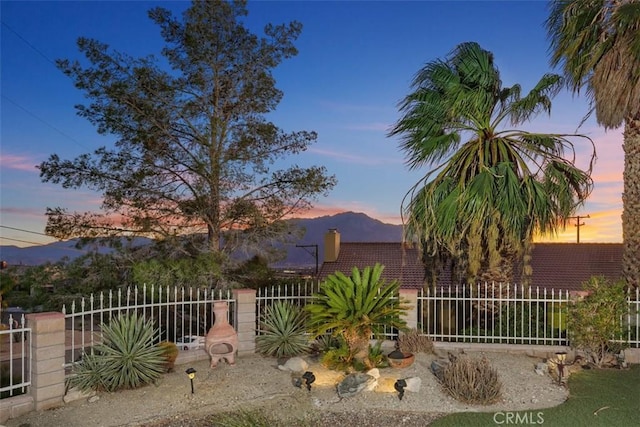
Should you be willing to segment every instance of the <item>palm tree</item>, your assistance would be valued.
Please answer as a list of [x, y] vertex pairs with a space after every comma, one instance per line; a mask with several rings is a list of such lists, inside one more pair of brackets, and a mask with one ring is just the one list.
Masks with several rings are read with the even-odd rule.
[[609, 0], [587, 1], [552, 1], [549, 17], [546, 22], [551, 44], [551, 64], [561, 65], [569, 87], [575, 93], [585, 88], [598, 123], [608, 129], [618, 128], [624, 123], [625, 127], [623, 148], [625, 153], [622, 221], [623, 243], [623, 274], [628, 285], [640, 287], [640, 0]]
[[[563, 157], [566, 150], [575, 155], [574, 146], [570, 139], [581, 135], [547, 134], [527, 132], [517, 127], [541, 112], [550, 113], [551, 99], [562, 86], [561, 76], [549, 74], [544, 76], [527, 95], [521, 96], [521, 86], [503, 87], [491, 53], [483, 49], [476, 43], [463, 43], [453, 50], [446, 61], [436, 60], [426, 64], [417, 74], [413, 83], [413, 91], [399, 104], [403, 115], [389, 135], [401, 135], [401, 148], [406, 152], [408, 168], [431, 167], [430, 171], [407, 193], [402, 204], [405, 240], [420, 241], [428, 270], [435, 269], [442, 255], [455, 261], [467, 280], [483, 279], [504, 282], [511, 280], [513, 257], [527, 255], [534, 233], [555, 233], [563, 226], [564, 222], [586, 198], [592, 189], [590, 171], [584, 171], [575, 166], [574, 159], [568, 160]], [[530, 275], [530, 267], [525, 264], [525, 276]]]

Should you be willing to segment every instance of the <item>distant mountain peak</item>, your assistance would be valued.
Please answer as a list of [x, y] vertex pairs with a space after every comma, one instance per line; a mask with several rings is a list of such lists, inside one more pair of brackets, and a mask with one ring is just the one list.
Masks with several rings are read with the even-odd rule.
[[[322, 257], [324, 253], [324, 235], [330, 229], [337, 229], [341, 235], [341, 242], [400, 242], [402, 238], [402, 226], [384, 223], [363, 213], [350, 211], [313, 218], [296, 218], [289, 220], [306, 229], [304, 236], [299, 241], [287, 248], [287, 258], [275, 264], [274, 267], [293, 266], [306, 266], [315, 265], [315, 261], [311, 255], [295, 245], [318, 245], [318, 251], [319, 263], [322, 263]], [[20, 248], [13, 245], [0, 246], [0, 256], [11, 265], [37, 265], [49, 262], [54, 263], [59, 261], [66, 257], [72, 259], [84, 254], [86, 250], [78, 250], [75, 246], [76, 240], [61, 242], [56, 242], [45, 245]]]

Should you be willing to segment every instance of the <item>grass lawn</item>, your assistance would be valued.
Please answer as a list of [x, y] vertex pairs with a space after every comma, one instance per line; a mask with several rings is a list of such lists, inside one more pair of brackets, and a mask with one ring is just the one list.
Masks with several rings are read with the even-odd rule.
[[505, 413], [457, 413], [446, 416], [435, 421], [431, 426], [444, 427], [518, 425], [571, 426], [589, 427], [594, 426], [623, 427], [640, 426], [640, 365], [633, 365], [629, 370], [586, 370], [572, 375], [569, 380], [570, 396], [566, 402], [556, 407], [525, 412]]

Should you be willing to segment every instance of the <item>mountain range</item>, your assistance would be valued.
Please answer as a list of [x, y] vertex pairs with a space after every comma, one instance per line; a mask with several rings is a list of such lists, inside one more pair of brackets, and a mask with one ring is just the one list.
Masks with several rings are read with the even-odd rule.
[[[317, 256], [320, 265], [322, 261], [324, 252], [324, 235], [330, 229], [337, 229], [340, 233], [342, 242], [400, 242], [402, 235], [402, 225], [387, 224], [372, 218], [362, 213], [346, 212], [334, 215], [305, 219], [291, 219], [291, 221], [305, 230], [303, 237], [298, 242], [287, 249], [287, 258], [272, 265], [277, 268], [304, 267], [309, 268], [315, 266]], [[10, 245], [0, 245], [0, 259], [11, 265], [38, 265], [50, 262], [57, 262], [66, 257], [73, 259], [87, 253], [90, 249], [86, 248], [80, 249], [76, 248], [77, 239], [61, 241], [39, 246], [21, 247]], [[109, 252], [110, 248], [99, 248], [100, 252]]]

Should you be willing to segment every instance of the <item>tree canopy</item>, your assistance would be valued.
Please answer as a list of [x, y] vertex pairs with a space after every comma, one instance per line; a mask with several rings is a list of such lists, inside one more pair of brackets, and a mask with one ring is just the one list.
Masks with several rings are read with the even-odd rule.
[[283, 169], [277, 169], [288, 157], [305, 151], [317, 138], [313, 131], [285, 132], [265, 117], [275, 109], [284, 95], [276, 86], [272, 70], [284, 60], [298, 54], [294, 44], [303, 27], [297, 22], [265, 26], [263, 36], [254, 35], [243, 25], [242, 18], [248, 14], [245, 1], [194, 1], [179, 20], [160, 6], [149, 11], [149, 18], [159, 26], [165, 45], [161, 52], [163, 60], [150, 56], [138, 58], [110, 49], [106, 43], [81, 37], [77, 44], [85, 60], [58, 60], [57, 65], [89, 99], [88, 104], [76, 106], [78, 114], [91, 122], [100, 133], [116, 137], [114, 147], [102, 147], [71, 160], [63, 160], [55, 153], [39, 166], [42, 180], [74, 189], [83, 187], [102, 193], [101, 212], [70, 212], [60, 207], [47, 209], [47, 233], [60, 238], [119, 236], [146, 236], [170, 240], [179, 236], [190, 236], [189, 246], [197, 251], [231, 252], [240, 248], [252, 247], [283, 233], [283, 218], [311, 207], [313, 200], [328, 193], [337, 182], [322, 166], [301, 167], [293, 163]]
[[401, 136], [400, 146], [406, 153], [408, 166], [413, 169], [427, 166], [428, 172], [406, 195], [402, 207], [405, 220], [405, 239], [420, 242], [433, 283], [442, 259], [455, 260], [462, 272], [456, 280], [512, 280], [510, 269], [515, 256], [526, 254], [535, 233], [553, 233], [564, 226], [565, 221], [586, 198], [592, 189], [590, 170], [584, 171], [576, 166], [573, 139], [580, 135], [537, 133], [522, 130], [520, 126], [541, 112], [550, 113], [552, 98], [562, 86], [561, 77], [551, 74], [544, 75], [525, 96], [520, 85], [503, 87], [492, 53], [471, 42], [461, 44], [454, 49], [446, 60], [435, 60], [428, 63], [415, 75], [412, 92], [400, 103], [401, 117], [390, 134]]
[[585, 91], [591, 104], [591, 112], [595, 111], [597, 122], [608, 130], [624, 125], [623, 148], [625, 154], [622, 201], [623, 274], [628, 285], [640, 287], [640, 0], [618, 0], [564, 0], [550, 2], [550, 13], [546, 23], [550, 41], [552, 65], [560, 65], [565, 75], [568, 87], [574, 92]]

